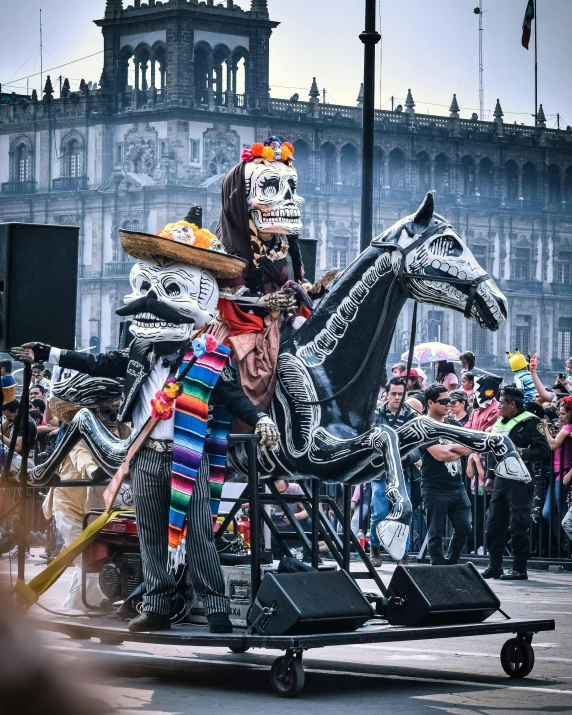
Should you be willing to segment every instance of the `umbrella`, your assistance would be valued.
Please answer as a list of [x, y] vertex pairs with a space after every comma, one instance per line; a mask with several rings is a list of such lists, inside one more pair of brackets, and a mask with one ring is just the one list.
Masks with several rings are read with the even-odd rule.
[[[441, 360], [454, 361], [459, 359], [460, 353], [458, 349], [453, 346], [448, 345], [437, 342], [429, 342], [420, 344], [415, 346], [413, 354], [413, 361], [417, 364], [429, 362], [436, 362]], [[402, 354], [402, 360], [407, 360], [408, 356], [408, 350]]]

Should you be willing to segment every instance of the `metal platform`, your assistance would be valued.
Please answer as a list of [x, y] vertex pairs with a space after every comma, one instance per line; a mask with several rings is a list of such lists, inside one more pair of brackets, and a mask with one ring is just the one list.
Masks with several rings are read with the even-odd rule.
[[358, 630], [351, 632], [303, 635], [259, 635], [249, 633], [247, 629], [235, 629], [231, 634], [213, 634], [208, 631], [208, 627], [188, 624], [177, 625], [168, 630], [149, 633], [132, 633], [122, 624], [112, 617], [98, 618], [96, 624], [88, 616], [76, 618], [34, 618], [33, 623], [37, 629], [62, 633], [76, 639], [98, 638], [104, 644], [117, 645], [126, 642], [183, 646], [205, 646], [227, 648], [234, 653], [244, 653], [251, 648], [284, 650], [285, 654], [274, 661], [270, 671], [270, 682], [275, 693], [281, 697], [294, 697], [303, 690], [305, 679], [302, 658], [304, 650], [334, 646], [411, 641], [497, 634], [515, 634], [517, 638], [512, 638], [505, 642], [500, 653], [501, 665], [509, 677], [524, 677], [530, 673], [534, 665], [534, 653], [531, 644], [534, 633], [556, 629], [554, 620], [491, 619], [481, 623], [444, 626], [410, 627], [391, 626], [385, 621], [374, 619]]

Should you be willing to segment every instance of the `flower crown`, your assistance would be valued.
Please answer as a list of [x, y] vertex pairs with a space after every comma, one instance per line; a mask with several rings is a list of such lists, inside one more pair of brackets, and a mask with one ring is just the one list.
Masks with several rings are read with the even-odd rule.
[[248, 161], [263, 160], [270, 161], [281, 161], [287, 163], [292, 161], [294, 153], [294, 148], [292, 144], [288, 142], [283, 142], [277, 137], [271, 137], [263, 143], [256, 142], [249, 147], [243, 147], [241, 153], [241, 161]]

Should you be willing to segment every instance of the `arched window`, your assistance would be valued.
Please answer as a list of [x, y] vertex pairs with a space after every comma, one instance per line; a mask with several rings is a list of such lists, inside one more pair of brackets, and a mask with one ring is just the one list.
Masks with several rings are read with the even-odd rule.
[[562, 360], [567, 360], [572, 354], [572, 317], [561, 317], [559, 319], [557, 341], [557, 353], [556, 357]]
[[450, 192], [449, 183], [449, 161], [446, 155], [441, 153], [435, 158], [434, 177], [435, 188], [436, 192], [445, 194]]
[[208, 104], [208, 91], [210, 83], [210, 48], [203, 44], [196, 46], [194, 54], [194, 73], [195, 99], [198, 104]]
[[28, 181], [31, 177], [31, 158], [28, 146], [23, 143], [16, 148], [16, 165], [17, 169], [16, 176], [16, 180], [20, 182]]
[[393, 189], [404, 189], [405, 159], [402, 151], [398, 149], [393, 149], [389, 155], [389, 186]]
[[506, 197], [508, 199], [518, 199], [518, 173], [519, 171], [518, 166], [515, 161], [510, 160], [505, 163], [504, 168], [505, 179]]
[[231, 59], [231, 89], [234, 95], [234, 102], [235, 106], [240, 107], [246, 106], [245, 98], [247, 91], [247, 72], [250, 65], [250, 56], [248, 52], [245, 48], [237, 48], [234, 52]]
[[418, 175], [418, 191], [420, 195], [424, 194], [432, 188], [430, 185], [430, 162], [429, 157], [426, 152], [422, 152], [417, 155]]
[[67, 156], [68, 174], [69, 177], [78, 177], [82, 175], [83, 166], [82, 157], [82, 153], [77, 140], [73, 139], [68, 143], [67, 147], [68, 157]]
[[494, 190], [494, 169], [492, 161], [488, 158], [483, 158], [479, 164], [479, 175], [478, 186], [480, 195], [484, 197], [492, 197]]
[[341, 170], [341, 180], [344, 185], [349, 186], [357, 186], [358, 182], [358, 160], [357, 149], [352, 144], [345, 144], [341, 150], [341, 162], [340, 166]]
[[334, 184], [336, 180], [336, 150], [333, 144], [328, 142], [321, 147], [323, 158], [323, 179], [325, 184]]
[[12, 142], [10, 150], [10, 179], [14, 182], [19, 182], [19, 183], [32, 181], [34, 177], [34, 165], [33, 147], [31, 141], [27, 136], [21, 135]]
[[537, 170], [535, 165], [531, 162], [527, 162], [523, 167], [522, 174], [522, 194], [524, 199], [529, 200], [537, 199], [538, 195], [537, 190]]
[[294, 167], [298, 174], [298, 179], [300, 183], [310, 182], [312, 180], [311, 171], [311, 158], [309, 145], [303, 140], [298, 140], [293, 143], [294, 149]]
[[564, 173], [564, 193], [563, 200], [567, 202], [572, 202], [572, 166], [568, 166]]
[[548, 166], [548, 187], [549, 203], [557, 203], [562, 200], [561, 193], [561, 171], [559, 166], [555, 164]]
[[153, 47], [150, 70], [150, 87], [153, 89], [164, 90], [166, 86], [166, 52], [163, 45], [158, 45]]
[[461, 161], [463, 174], [463, 193], [468, 196], [474, 194], [475, 182], [475, 163], [473, 158], [469, 156], [465, 156]]
[[213, 84], [215, 104], [219, 106], [225, 104], [225, 92], [230, 89], [231, 81], [231, 74], [230, 53], [227, 47], [223, 46], [219, 46], [213, 53]]

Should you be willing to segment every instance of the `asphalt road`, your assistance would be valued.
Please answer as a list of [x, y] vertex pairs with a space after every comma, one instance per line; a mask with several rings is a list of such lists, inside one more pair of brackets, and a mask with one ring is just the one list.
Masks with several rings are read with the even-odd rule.
[[[478, 714], [572, 713], [572, 581], [572, 573], [531, 572], [529, 582], [492, 582], [506, 612], [517, 618], [555, 618], [556, 631], [537, 634], [533, 642], [536, 658], [535, 668], [525, 680], [510, 680], [500, 666], [499, 653], [507, 635], [326, 648], [305, 653], [306, 686], [301, 696], [291, 700], [279, 699], [270, 690], [268, 670], [280, 651], [251, 651], [239, 656], [220, 648], [186, 648], [128, 643], [118, 646], [103, 645], [96, 640], [76, 641], [58, 634], [39, 633], [46, 656], [100, 704], [104, 713], [152, 715], [225, 712], [267, 715], [273, 711], [323, 715], [358, 712], [362, 715], [379, 712]], [[71, 574], [69, 570], [57, 585], [40, 600], [51, 609], [62, 603]], [[27, 581], [41, 568], [37, 557], [28, 560]], [[7, 556], [0, 559], [0, 573], [8, 570]], [[388, 581], [392, 568], [383, 566], [382, 572]]]

